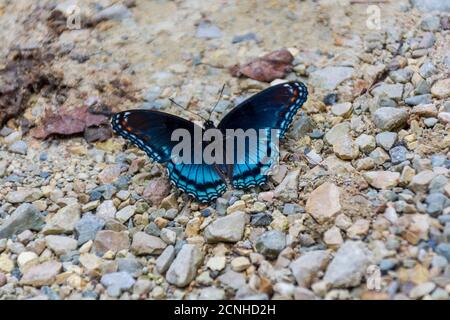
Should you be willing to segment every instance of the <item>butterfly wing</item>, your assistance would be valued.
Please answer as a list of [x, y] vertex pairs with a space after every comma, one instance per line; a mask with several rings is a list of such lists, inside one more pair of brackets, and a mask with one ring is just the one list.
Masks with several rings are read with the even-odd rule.
[[137, 109], [117, 113], [113, 116], [111, 121], [114, 131], [123, 137], [131, 141], [142, 150], [146, 152], [149, 157], [158, 162], [163, 163], [170, 160], [173, 147], [179, 142], [171, 140], [172, 134], [176, 129], [184, 129], [193, 133], [196, 126], [193, 122], [184, 119], [170, 114], [153, 110], [141, 110]]
[[130, 110], [115, 114], [112, 118], [112, 126], [115, 132], [132, 142], [141, 149], [146, 152], [149, 157], [158, 162], [167, 164], [169, 178], [178, 188], [194, 197], [201, 202], [208, 202], [220, 196], [226, 189], [226, 185], [216, 167], [205, 163], [197, 164], [180, 163], [172, 157], [172, 151], [178, 142], [172, 140], [172, 133], [177, 129], [184, 129], [189, 132], [191, 140], [191, 157], [194, 152], [194, 130], [199, 129], [203, 135], [203, 129], [192, 122], [179, 117], [162, 112], [151, 110]]
[[[296, 113], [305, 102], [307, 98], [308, 92], [306, 86], [300, 82], [289, 82], [270, 87], [246, 100], [237, 106], [222, 119], [218, 126], [223, 132], [227, 129], [241, 129], [245, 130], [252, 129], [258, 130], [263, 128], [266, 132], [266, 137], [277, 138], [283, 138]], [[272, 143], [270, 138], [267, 143], [258, 143], [258, 148], [264, 148], [263, 153], [267, 155], [264, 162], [255, 151], [249, 151], [244, 161], [239, 161], [227, 166], [227, 174], [231, 178], [233, 186], [237, 188], [248, 188], [265, 183], [270, 169], [277, 159], [279, 154], [277, 144]], [[276, 137], [272, 137], [275, 133]]]
[[175, 163], [170, 161], [167, 165], [170, 180], [181, 190], [194, 197], [200, 202], [207, 203], [217, 198], [226, 191], [227, 187], [218, 170], [214, 166], [205, 164], [193, 164]]

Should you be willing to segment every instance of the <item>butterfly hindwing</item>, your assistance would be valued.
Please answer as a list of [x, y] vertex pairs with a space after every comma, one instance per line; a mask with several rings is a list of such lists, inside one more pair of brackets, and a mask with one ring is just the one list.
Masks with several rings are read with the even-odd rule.
[[204, 203], [209, 202], [219, 197], [227, 188], [225, 183], [214, 166], [205, 164], [187, 164], [181, 163], [177, 164], [171, 161], [167, 165], [170, 180], [181, 190], [194, 197], [199, 201]]
[[[192, 122], [166, 113], [150, 110], [131, 110], [115, 114], [112, 119], [112, 125], [114, 130], [123, 137], [130, 140], [154, 160], [161, 163], [167, 163], [169, 178], [179, 189], [193, 196], [200, 202], [208, 202], [218, 197], [226, 190], [226, 186], [214, 165], [204, 164], [189, 164], [179, 163], [174, 160], [172, 156], [172, 150], [178, 142], [171, 139], [173, 131], [177, 129], [186, 129], [190, 135], [191, 145], [195, 144], [194, 137], [194, 129], [196, 125]], [[194, 152], [194, 148], [191, 149], [191, 157]], [[196, 127], [200, 129], [203, 133], [203, 129]]]

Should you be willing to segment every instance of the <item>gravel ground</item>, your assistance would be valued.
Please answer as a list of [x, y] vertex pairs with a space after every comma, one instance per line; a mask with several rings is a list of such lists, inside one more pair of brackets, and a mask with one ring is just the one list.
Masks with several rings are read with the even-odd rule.
[[[450, 136], [450, 40], [449, 1], [434, 0], [395, 1], [379, 4], [381, 29], [367, 28], [367, 4], [348, 1], [199, 1], [138, 1], [81, 0], [76, 2], [81, 14], [80, 29], [66, 29], [67, 10], [73, 2], [0, 0], [0, 108], [0, 216], [0, 299], [449, 299], [450, 289]], [[216, 121], [237, 103], [271, 84], [230, 75], [228, 67], [285, 47], [294, 56], [293, 71], [272, 83], [288, 80], [301, 80], [309, 87], [310, 97], [283, 140], [281, 168], [265, 187], [248, 191], [230, 190], [210, 206], [197, 204], [170, 186], [162, 166], [149, 160], [144, 153], [111, 133], [99, 114], [94, 120], [81, 111], [60, 129], [42, 125], [50, 114], [61, 115], [89, 107], [113, 112], [133, 108], [158, 109], [199, 120], [170, 106], [169, 97], [199, 114], [207, 115], [222, 85], [226, 83], [225, 95], [213, 117]]]

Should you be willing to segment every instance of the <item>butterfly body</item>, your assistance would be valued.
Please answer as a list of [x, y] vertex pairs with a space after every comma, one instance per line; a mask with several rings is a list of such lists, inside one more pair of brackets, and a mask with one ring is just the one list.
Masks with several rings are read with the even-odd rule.
[[[290, 82], [273, 86], [249, 98], [237, 106], [224, 117], [217, 126], [210, 120], [204, 122], [202, 127], [180, 117], [154, 110], [132, 110], [116, 113], [112, 119], [112, 126], [115, 132], [134, 143], [156, 162], [166, 163], [169, 178], [173, 184], [199, 201], [205, 203], [214, 200], [227, 190], [227, 185], [231, 184], [234, 188], [249, 188], [264, 184], [267, 180], [267, 175], [279, 156], [277, 146], [273, 142], [273, 138], [283, 138], [297, 111], [307, 99], [307, 91], [306, 86], [299, 82]], [[223, 157], [216, 157], [223, 160], [210, 163], [203, 161], [199, 162], [179, 161], [172, 155], [179, 141], [174, 141], [173, 134], [177, 130], [187, 133], [190, 148], [183, 152], [183, 156], [190, 155], [191, 160], [200, 154], [204, 155], [207, 149], [212, 146], [213, 140], [205, 141], [203, 138], [210, 129], [220, 132], [222, 138], [218, 138], [223, 146]], [[239, 136], [233, 136], [229, 132], [256, 132], [257, 140], [256, 146], [249, 140], [239, 140]], [[264, 159], [259, 155], [262, 150], [265, 155]], [[231, 147], [226, 149], [227, 143], [231, 143]], [[241, 147], [244, 152], [236, 152]], [[217, 148], [222, 152], [222, 147]]]

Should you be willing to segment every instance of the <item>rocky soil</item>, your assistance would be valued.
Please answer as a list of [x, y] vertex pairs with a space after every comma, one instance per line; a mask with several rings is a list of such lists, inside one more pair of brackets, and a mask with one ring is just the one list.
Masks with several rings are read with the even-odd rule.
[[[143, 1], [77, 0], [80, 16], [80, 29], [67, 28], [67, 21], [76, 22], [68, 10], [75, 1], [0, 1], [0, 8], [0, 236], [0, 299], [449, 299], [450, 289], [450, 123], [450, 2], [438, 0], [403, 0], [380, 4], [381, 29], [367, 28], [367, 4], [354, 1], [290, 1], [286, 0], [266, 1]], [[131, 108], [159, 109], [196, 120], [193, 116], [169, 105], [169, 97], [200, 115], [207, 115], [224, 83], [226, 92], [213, 118], [217, 120], [240, 101], [271, 84], [230, 75], [229, 67], [286, 47], [293, 56], [293, 71], [271, 83], [297, 79], [307, 84], [310, 95], [283, 142], [281, 167], [264, 188], [245, 191], [231, 190], [209, 206], [197, 204], [170, 186], [162, 166], [149, 160], [143, 152], [112, 134], [106, 121], [110, 113]], [[382, 273], [379, 291], [366, 286], [375, 269]]]

